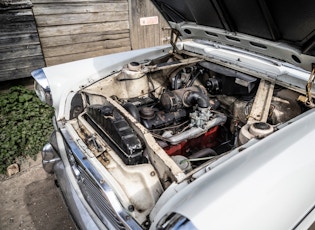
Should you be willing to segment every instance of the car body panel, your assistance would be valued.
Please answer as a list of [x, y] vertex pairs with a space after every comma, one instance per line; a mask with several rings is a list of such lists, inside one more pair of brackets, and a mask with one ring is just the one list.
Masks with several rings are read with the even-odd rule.
[[[195, 180], [183, 188], [178, 189], [174, 188], [169, 188], [178, 191], [173, 195], [167, 198], [168, 202], [164, 203], [158, 213], [154, 213], [156, 220], [160, 220], [164, 215], [170, 212], [179, 213], [189, 218], [198, 229], [293, 229], [315, 206], [315, 182], [313, 176], [315, 172], [315, 156], [312, 150], [312, 141], [315, 131], [315, 126], [312, 122], [315, 118], [315, 110], [311, 110], [306, 114], [302, 114], [303, 118], [281, 129], [273, 135], [266, 138], [251, 146], [241, 148], [234, 150], [233, 156], [216, 167], [209, 166], [209, 171], [203, 176]], [[203, 224], [206, 219], [208, 224]]]

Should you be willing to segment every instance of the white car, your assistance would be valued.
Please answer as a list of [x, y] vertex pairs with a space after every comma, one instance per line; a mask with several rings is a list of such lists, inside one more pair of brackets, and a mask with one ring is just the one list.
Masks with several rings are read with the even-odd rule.
[[204, 1], [180, 1], [152, 0], [156, 6], [169, 22], [172, 32], [170, 45], [138, 50], [83, 60], [40, 69], [33, 72], [36, 92], [41, 99], [55, 108], [54, 131], [48, 144], [43, 148], [43, 166], [47, 172], [54, 173], [73, 218], [80, 229], [277, 229], [306, 229], [314, 225], [315, 215], [315, 153], [314, 149], [315, 133], [314, 85], [315, 57], [315, 1]]

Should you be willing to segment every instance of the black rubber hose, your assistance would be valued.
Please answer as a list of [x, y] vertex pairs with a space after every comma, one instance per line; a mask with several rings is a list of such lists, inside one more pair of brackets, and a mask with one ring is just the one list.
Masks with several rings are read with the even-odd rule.
[[140, 119], [140, 116], [138, 108], [133, 104], [129, 102], [125, 103], [123, 106], [139, 123]]
[[193, 75], [192, 79], [188, 85], [187, 84], [186, 89], [187, 87], [191, 87], [195, 81], [199, 76], [199, 75], [203, 73], [203, 69], [199, 69], [197, 73], [194, 75]]
[[204, 108], [208, 108], [210, 104], [209, 101], [209, 100], [206, 95], [203, 94], [203, 93], [191, 91], [185, 99], [185, 101], [184, 101], [186, 104], [191, 105], [198, 104], [199, 107]]

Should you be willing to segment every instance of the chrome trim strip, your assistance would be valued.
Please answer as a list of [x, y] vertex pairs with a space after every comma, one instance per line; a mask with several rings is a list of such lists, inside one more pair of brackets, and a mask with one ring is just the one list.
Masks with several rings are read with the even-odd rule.
[[95, 184], [99, 187], [105, 199], [109, 201], [117, 215], [127, 228], [129, 228], [133, 230], [142, 229], [140, 225], [124, 210], [115, 194], [99, 173], [87, 159], [85, 155], [80, 149], [76, 143], [72, 138], [69, 133], [65, 128], [62, 128], [61, 131], [67, 144], [68, 144], [73, 155], [89, 175], [90, 177], [94, 179]]

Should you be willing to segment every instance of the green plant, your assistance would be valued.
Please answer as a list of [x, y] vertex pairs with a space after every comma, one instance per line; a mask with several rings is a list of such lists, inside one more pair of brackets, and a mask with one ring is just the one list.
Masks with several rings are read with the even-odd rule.
[[47, 141], [49, 136], [52, 131], [52, 127], [51, 118], [53, 114], [53, 109], [47, 105], [42, 103], [33, 91], [20, 86], [16, 86], [11, 88], [9, 93], [1, 94], [0, 97], [0, 141], [1, 145], [0, 150], [0, 173], [3, 173], [8, 165], [15, 163], [17, 159], [27, 157], [25, 156], [35, 157], [40, 150]]

